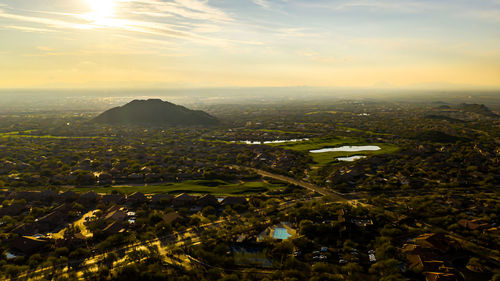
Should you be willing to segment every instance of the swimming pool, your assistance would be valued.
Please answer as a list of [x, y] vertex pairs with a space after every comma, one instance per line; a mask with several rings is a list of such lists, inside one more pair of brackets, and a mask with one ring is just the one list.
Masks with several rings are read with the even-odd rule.
[[288, 233], [288, 232], [286, 228], [283, 228], [279, 227], [274, 229], [273, 238], [278, 239], [285, 240], [292, 236]]

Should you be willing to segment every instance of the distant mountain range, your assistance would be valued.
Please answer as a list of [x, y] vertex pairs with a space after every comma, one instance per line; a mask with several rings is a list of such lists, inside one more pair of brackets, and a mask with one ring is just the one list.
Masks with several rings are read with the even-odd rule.
[[146, 100], [135, 100], [123, 106], [110, 109], [96, 117], [93, 121], [97, 123], [128, 125], [142, 125], [165, 126], [212, 126], [220, 123], [218, 119], [203, 111], [197, 110], [192, 110], [182, 106], [158, 99], [150, 99]]

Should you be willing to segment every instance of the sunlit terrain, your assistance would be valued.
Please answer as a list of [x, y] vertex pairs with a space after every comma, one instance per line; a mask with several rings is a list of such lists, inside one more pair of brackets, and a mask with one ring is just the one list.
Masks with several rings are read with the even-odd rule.
[[92, 0], [0, 0], [0, 280], [11, 281], [330, 281], [500, 281], [500, 0]]

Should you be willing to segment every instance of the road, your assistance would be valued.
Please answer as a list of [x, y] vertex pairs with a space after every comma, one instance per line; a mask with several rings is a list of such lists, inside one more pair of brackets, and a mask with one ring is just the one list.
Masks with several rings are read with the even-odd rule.
[[264, 177], [267, 177], [286, 182], [318, 193], [324, 196], [328, 197], [333, 201], [338, 201], [343, 202], [350, 201], [341, 193], [336, 192], [325, 188], [317, 186], [311, 183], [299, 180], [289, 177], [272, 173], [262, 170], [253, 168], [237, 166], [237, 167], [245, 169], [251, 170]]

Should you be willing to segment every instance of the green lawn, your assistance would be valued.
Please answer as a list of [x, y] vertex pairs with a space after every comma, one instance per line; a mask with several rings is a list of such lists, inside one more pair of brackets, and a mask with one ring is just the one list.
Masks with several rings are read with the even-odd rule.
[[[315, 111], [313, 112], [309, 112], [305, 114], [307, 115], [322, 114], [335, 114], [340, 113], [336, 111]], [[341, 113], [347, 113], [349, 112], [339, 112]]]
[[0, 138], [27, 138], [48, 139], [88, 139], [107, 138], [105, 137], [91, 136], [87, 137], [77, 136], [63, 136], [41, 135], [36, 135], [30, 134], [35, 130], [29, 130], [25, 131], [20, 131], [12, 132], [0, 133]]
[[160, 185], [140, 186], [126, 186], [104, 187], [90, 187], [74, 188], [74, 192], [84, 193], [92, 190], [98, 193], [110, 193], [114, 190], [117, 190], [128, 195], [135, 192], [140, 192], [148, 194], [164, 193], [177, 194], [183, 193], [200, 194], [227, 195], [231, 195], [236, 196], [240, 195], [261, 194], [270, 191], [279, 189], [285, 187], [281, 185], [264, 182], [228, 183], [220, 180], [192, 180], [178, 183], [169, 183]]

